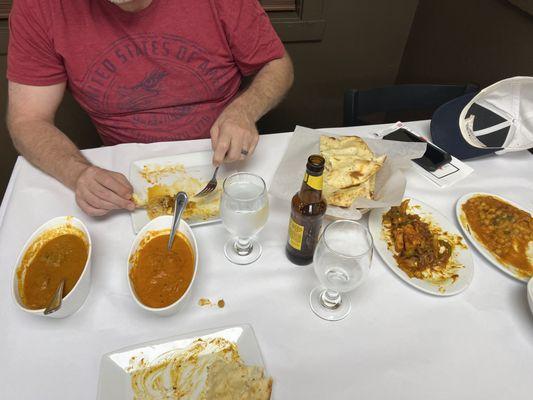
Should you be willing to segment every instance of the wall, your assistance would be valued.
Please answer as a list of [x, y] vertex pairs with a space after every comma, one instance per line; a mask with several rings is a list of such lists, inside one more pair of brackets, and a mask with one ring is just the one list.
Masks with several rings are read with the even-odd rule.
[[275, 132], [292, 130], [296, 124], [312, 127], [340, 126], [342, 122], [342, 106], [343, 90], [350, 88], [366, 88], [394, 83], [416, 8], [419, 0], [325, 0], [325, 17], [327, 25], [323, 39], [319, 42], [303, 43], [287, 43], [286, 47], [293, 59], [295, 67], [295, 82], [292, 90], [281, 106], [262, 120], [260, 126], [264, 132]]
[[[293, 89], [280, 107], [259, 122], [262, 132], [291, 131], [297, 123], [312, 127], [339, 126], [342, 121], [342, 97], [344, 89], [351, 87], [366, 87], [394, 83], [418, 0], [325, 0], [324, 16], [326, 27], [322, 41], [287, 43], [287, 48], [293, 59], [296, 71], [296, 79]], [[58, 124], [81, 148], [99, 146], [99, 141], [89, 120], [71, 98], [67, 96], [56, 119]], [[0, 199], [8, 181], [16, 155], [8, 137], [4, 121], [0, 125]], [[5, 43], [0, 50], [0, 109], [5, 111], [6, 95], [5, 66], [5, 46], [7, 35], [0, 26], [0, 43]], [[5, 26], [6, 21], [0, 21]]]
[[533, 17], [505, 0], [420, 0], [398, 75], [397, 83], [464, 83], [471, 82], [486, 86], [501, 79], [518, 75], [533, 75]]

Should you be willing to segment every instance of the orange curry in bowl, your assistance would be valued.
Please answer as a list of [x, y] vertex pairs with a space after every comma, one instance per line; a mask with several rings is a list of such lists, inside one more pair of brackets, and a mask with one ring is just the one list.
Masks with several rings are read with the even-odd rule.
[[533, 277], [533, 218], [529, 213], [493, 196], [485, 195], [479, 195], [469, 199], [462, 205], [463, 219], [465, 224], [479, 242], [504, 265], [513, 269], [516, 275], [523, 277]]
[[18, 285], [21, 302], [26, 308], [36, 310], [45, 308], [52, 298], [60, 283], [64, 278], [65, 282], [63, 298], [69, 294], [79, 279], [85, 267], [89, 252], [89, 245], [84, 233], [70, 224], [66, 224], [46, 231], [37, 237], [27, 249], [17, 270]]
[[150, 231], [146, 237], [141, 241], [137, 250], [130, 258], [131, 268], [129, 272], [129, 276], [137, 298], [147, 307], [156, 308], [166, 307], [174, 303], [184, 295], [191, 283], [194, 273], [195, 256], [191, 244], [184, 234], [177, 232], [171, 250], [166, 249], [169, 238], [169, 229], [160, 231]]

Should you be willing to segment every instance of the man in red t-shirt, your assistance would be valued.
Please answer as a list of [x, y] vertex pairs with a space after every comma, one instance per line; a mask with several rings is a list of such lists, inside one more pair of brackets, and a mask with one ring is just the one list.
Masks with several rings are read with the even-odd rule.
[[[242, 159], [252, 154], [258, 141], [257, 120], [275, 106], [291, 86], [293, 78], [292, 64], [264, 11], [256, 0], [15, 0], [10, 16], [10, 35], [7, 77], [9, 81], [8, 128], [16, 148], [32, 163], [75, 191], [77, 204], [89, 215], [103, 215], [114, 209], [133, 209], [132, 187], [124, 175], [92, 165], [54, 124], [54, 117], [67, 85], [75, 98], [90, 116], [105, 144], [166, 141], [211, 137], [215, 165]], [[251, 83], [245, 90], [239, 91], [242, 76], [255, 75]]]

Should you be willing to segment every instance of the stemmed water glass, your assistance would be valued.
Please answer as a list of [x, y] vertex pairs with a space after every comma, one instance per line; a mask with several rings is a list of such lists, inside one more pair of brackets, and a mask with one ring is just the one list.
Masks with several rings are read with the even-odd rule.
[[349, 220], [338, 220], [329, 224], [324, 230], [316, 247], [313, 260], [315, 273], [323, 286], [313, 289], [310, 295], [310, 305], [315, 314], [324, 319], [332, 321], [343, 319], [348, 315], [351, 309], [350, 298], [342, 294], [353, 290], [361, 284], [368, 276], [372, 260], [373, 250], [372, 238], [369, 232], [364, 226], [357, 222]]
[[249, 264], [257, 260], [263, 251], [259, 242], [253, 238], [265, 225], [268, 217], [268, 196], [265, 182], [260, 176], [250, 173], [240, 172], [230, 176], [223, 182], [223, 192], [221, 198], [220, 212], [222, 221], [227, 230], [234, 236], [227, 241], [224, 250], [226, 257], [233, 263], [242, 265]]

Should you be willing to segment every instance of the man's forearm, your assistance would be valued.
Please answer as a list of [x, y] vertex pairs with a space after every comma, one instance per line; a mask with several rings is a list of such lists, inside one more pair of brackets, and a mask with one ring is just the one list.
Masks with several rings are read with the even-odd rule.
[[283, 58], [274, 60], [265, 65], [257, 74], [252, 81], [249, 87], [244, 90], [228, 107], [236, 109], [240, 111], [244, 110], [248, 115], [251, 118], [256, 122], [264, 115], [278, 104], [285, 95], [291, 86], [293, 81], [293, 66], [287, 52]]
[[50, 122], [43, 120], [30, 120], [8, 121], [8, 128], [14, 144], [16, 148], [28, 161], [55, 178], [71, 189], [75, 188], [77, 179], [86, 168], [91, 165], [88, 160], [84, 157], [76, 146], [69, 138]]

